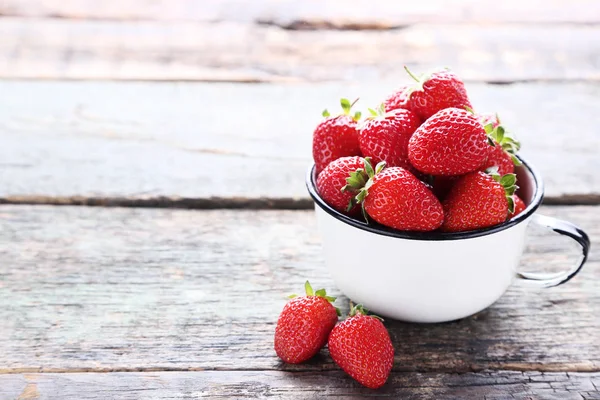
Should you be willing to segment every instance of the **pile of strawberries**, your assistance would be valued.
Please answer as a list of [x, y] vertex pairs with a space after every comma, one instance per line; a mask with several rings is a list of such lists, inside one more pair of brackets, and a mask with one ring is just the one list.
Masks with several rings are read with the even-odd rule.
[[335, 363], [353, 378], [365, 386], [375, 389], [384, 385], [393, 366], [394, 350], [390, 337], [380, 317], [370, 315], [360, 304], [350, 310], [349, 318], [338, 324], [339, 309], [331, 305], [336, 299], [327, 295], [323, 288], [314, 292], [308, 280], [305, 284], [305, 296], [290, 295], [291, 300], [286, 304], [278, 320], [275, 333], [274, 345], [277, 355], [285, 362], [295, 364], [304, 362], [313, 357], [327, 344], [331, 356]]
[[447, 69], [416, 77], [407, 69], [416, 84], [401, 88], [384, 101], [377, 110], [369, 109], [371, 115], [361, 121], [361, 113], [351, 114], [352, 104], [346, 99], [341, 100], [343, 114], [331, 117], [326, 110], [323, 114], [325, 118], [315, 129], [313, 137], [313, 154], [317, 175], [317, 191], [324, 201], [337, 210], [353, 217], [359, 216], [361, 211], [365, 219], [371, 218], [379, 224], [402, 231], [431, 231], [456, 232], [480, 229], [499, 224], [525, 210], [525, 204], [515, 193], [517, 187], [515, 166], [521, 163], [515, 155], [521, 146], [504, 128], [496, 115], [474, 113], [463, 82]]

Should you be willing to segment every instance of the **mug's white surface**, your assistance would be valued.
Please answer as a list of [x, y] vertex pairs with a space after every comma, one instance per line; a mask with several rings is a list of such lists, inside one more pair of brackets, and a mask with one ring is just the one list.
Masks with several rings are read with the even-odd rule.
[[[325, 262], [338, 288], [356, 303], [361, 303], [373, 312], [382, 316], [412, 322], [444, 322], [466, 317], [485, 309], [500, 298], [514, 280], [524, 245], [526, 229], [531, 217], [518, 224], [497, 232], [477, 237], [457, 240], [416, 240], [391, 237], [359, 229], [342, 221], [327, 213], [317, 205], [316, 214], [322, 237]], [[519, 168], [518, 175], [522, 188], [520, 192], [527, 204], [534, 193], [534, 180], [530, 173], [523, 168]]]
[[362, 304], [376, 314], [401, 320], [415, 322], [442, 322], [462, 318], [483, 310], [500, 298], [513, 281], [523, 248], [527, 221], [496, 233], [469, 239], [437, 241], [422, 241], [389, 237], [358, 229], [336, 219], [318, 207], [316, 212], [323, 240], [325, 262], [338, 288], [353, 301]]

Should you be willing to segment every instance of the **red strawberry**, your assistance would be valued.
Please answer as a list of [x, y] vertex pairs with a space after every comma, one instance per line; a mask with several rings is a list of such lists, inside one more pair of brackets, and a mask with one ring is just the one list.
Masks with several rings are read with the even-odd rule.
[[359, 191], [354, 201], [362, 204], [364, 212], [380, 224], [400, 230], [417, 231], [431, 231], [437, 229], [443, 223], [443, 210], [440, 202], [425, 184], [404, 168], [400, 167], [393, 167], [384, 169], [384, 163], [379, 163], [374, 171], [367, 157], [364, 170], [360, 168], [348, 178], [348, 185], [345, 190]]
[[412, 135], [419, 126], [420, 122], [415, 114], [408, 110], [400, 109], [386, 113], [381, 105], [378, 111], [370, 110], [373, 115], [365, 120], [359, 132], [359, 143], [362, 154], [366, 157], [372, 157], [374, 165], [384, 160], [388, 166], [401, 166], [410, 169], [412, 168], [408, 160], [408, 143]]
[[406, 71], [417, 83], [409, 90], [409, 100], [410, 108], [424, 121], [439, 111], [448, 108], [458, 108], [463, 109], [467, 107], [471, 108], [471, 104], [468, 98], [466, 90], [462, 81], [455, 75], [447, 70], [443, 70], [415, 77], [405, 66]]
[[502, 175], [514, 173], [514, 165], [513, 159], [509, 153], [503, 149], [501, 145], [498, 142], [494, 141], [494, 146], [489, 146], [487, 159], [483, 166], [479, 169], [482, 171], [492, 168], [496, 167], [499, 174]]
[[513, 173], [502, 176], [496, 175], [492, 176], [480, 171], [476, 171], [461, 177], [454, 185], [443, 203], [445, 218], [442, 227], [442, 231], [451, 232], [465, 231], [493, 226], [505, 221], [510, 212], [514, 211], [514, 205], [512, 197], [516, 188], [516, 177]]
[[513, 197], [514, 205], [514, 212], [509, 215], [509, 218], [512, 218], [518, 215], [523, 211], [525, 210], [527, 206], [521, 198], [515, 194], [511, 197]]
[[390, 95], [384, 102], [385, 111], [387, 112], [398, 109], [404, 109], [412, 111], [410, 107], [408, 93], [409, 95], [409, 87], [405, 85], [400, 88], [395, 92]]
[[515, 155], [520, 148], [520, 143], [509, 134], [501, 124], [497, 115], [491, 117], [488, 115], [483, 115], [479, 117], [489, 137], [490, 143], [488, 150], [487, 160], [479, 170], [484, 171], [489, 168], [497, 167], [499, 175], [503, 175], [513, 173], [515, 165], [521, 165], [521, 163]]
[[364, 167], [364, 160], [362, 157], [354, 156], [352, 157], [343, 157], [331, 162], [327, 166], [318, 176], [316, 184], [318, 192], [325, 202], [337, 210], [342, 212], [346, 212], [347, 207], [354, 194], [347, 191], [342, 192], [342, 188], [347, 184], [346, 180], [351, 172]]
[[300, 363], [311, 358], [326, 344], [329, 334], [337, 322], [339, 310], [331, 304], [336, 298], [327, 296], [324, 288], [314, 292], [308, 280], [305, 284], [306, 296], [298, 297], [290, 296], [292, 299], [285, 306], [279, 317], [275, 331], [274, 346], [277, 354], [285, 363]]
[[349, 317], [334, 328], [329, 337], [328, 344], [329, 352], [335, 363], [353, 378], [366, 387], [376, 389], [384, 385], [392, 369], [394, 360], [394, 349], [389, 335], [380, 318], [368, 315], [365, 309], [360, 304], [352, 309]]
[[474, 114], [468, 111], [456, 108], [449, 108], [438, 112], [422, 124], [411, 137], [408, 146], [408, 154], [411, 164], [421, 172], [434, 175], [460, 175], [477, 170], [482, 166], [486, 159], [489, 146], [487, 136], [483, 126]]
[[358, 140], [357, 122], [360, 118], [360, 111], [351, 116], [350, 112], [353, 105], [346, 99], [341, 99], [341, 103], [344, 113], [333, 117], [325, 110], [322, 115], [327, 118], [316, 127], [313, 136], [313, 158], [315, 162], [318, 174], [332, 161], [338, 158], [346, 156], [356, 156], [361, 155]]

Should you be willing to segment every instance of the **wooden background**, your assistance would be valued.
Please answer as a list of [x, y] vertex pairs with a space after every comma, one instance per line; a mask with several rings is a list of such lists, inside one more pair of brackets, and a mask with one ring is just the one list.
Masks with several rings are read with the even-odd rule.
[[[589, 0], [547, 2], [532, 0], [495, 2], [423, 0], [410, 5], [384, 1], [105, 0], [0, 0], [0, 205], [0, 336], [0, 399], [159, 399], [212, 397], [360, 398], [368, 395], [421, 399], [487, 398], [600, 399], [600, 257], [594, 247], [582, 274], [563, 287], [538, 291], [515, 285], [496, 305], [473, 317], [447, 324], [423, 325], [386, 321], [396, 349], [396, 363], [389, 383], [377, 393], [363, 388], [341, 373], [325, 352], [300, 367], [281, 364], [272, 350], [273, 326], [289, 292], [297, 292], [307, 278], [339, 295], [323, 264], [319, 238], [303, 180], [310, 158], [311, 133], [324, 107], [335, 109], [341, 96], [361, 97], [360, 107], [373, 106], [406, 80], [404, 63], [416, 71], [448, 65], [464, 79], [477, 111], [496, 111], [524, 144], [523, 155], [540, 170], [546, 183], [546, 200], [541, 212], [576, 222], [588, 231], [594, 246], [600, 238], [600, 137], [596, 132], [600, 122], [600, 2]], [[528, 270], [560, 270], [575, 261], [577, 251], [565, 239], [534, 229], [521, 265]], [[341, 295], [339, 304], [347, 311], [349, 301]]]

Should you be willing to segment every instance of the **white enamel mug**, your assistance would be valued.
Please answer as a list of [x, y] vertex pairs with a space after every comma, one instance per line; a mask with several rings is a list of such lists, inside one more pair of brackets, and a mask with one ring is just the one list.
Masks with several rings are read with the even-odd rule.
[[[527, 205], [526, 210], [505, 223], [490, 228], [466, 232], [453, 233], [431, 232], [402, 232], [384, 227], [373, 222], [366, 223], [347, 216], [333, 209], [322, 200], [316, 191], [314, 165], [309, 169], [306, 179], [307, 188], [316, 205], [316, 214], [322, 238], [326, 264], [338, 288], [356, 303], [360, 303], [377, 315], [405, 321], [428, 323], [450, 321], [469, 316], [486, 308], [500, 298], [515, 279], [525, 280], [538, 287], [552, 287], [566, 282], [579, 272], [587, 259], [590, 243], [587, 234], [571, 223], [534, 213], [543, 199], [543, 184], [539, 176], [531, 166], [522, 160], [524, 164], [517, 168], [519, 195]], [[526, 228], [530, 222], [547, 227], [576, 241], [582, 247], [582, 254], [578, 263], [569, 270], [553, 274], [518, 272], [519, 261], [524, 247]]]

